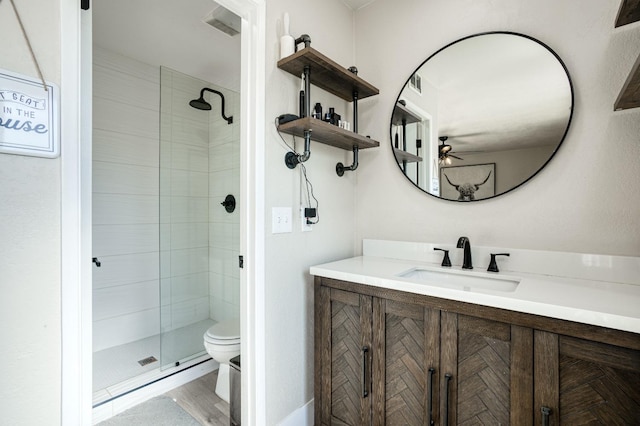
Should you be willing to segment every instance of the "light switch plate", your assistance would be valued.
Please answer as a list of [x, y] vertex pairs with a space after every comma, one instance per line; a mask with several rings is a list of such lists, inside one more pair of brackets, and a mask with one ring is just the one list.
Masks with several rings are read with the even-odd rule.
[[272, 234], [283, 233], [288, 233], [292, 232], [292, 207], [272, 207]]

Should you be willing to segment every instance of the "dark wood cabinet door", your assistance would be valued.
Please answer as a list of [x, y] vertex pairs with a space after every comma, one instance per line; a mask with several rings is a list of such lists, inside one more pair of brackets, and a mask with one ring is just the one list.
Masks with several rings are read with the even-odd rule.
[[374, 298], [373, 303], [373, 384], [373, 425], [429, 425], [432, 418], [437, 423], [439, 352], [440, 311], [427, 308], [421, 305]]
[[536, 424], [561, 425], [640, 425], [640, 351], [602, 343], [564, 336], [549, 332], [535, 331], [535, 408]]
[[440, 396], [442, 425], [532, 425], [533, 361], [532, 351], [533, 333], [532, 329], [465, 315], [442, 311]]
[[347, 425], [351, 426], [371, 424], [371, 351], [372, 297], [330, 288], [316, 286], [316, 360], [315, 419], [317, 425]]

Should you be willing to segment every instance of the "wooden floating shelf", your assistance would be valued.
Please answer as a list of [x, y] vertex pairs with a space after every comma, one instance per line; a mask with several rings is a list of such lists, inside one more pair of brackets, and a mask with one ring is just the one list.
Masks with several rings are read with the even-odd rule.
[[408, 124], [422, 121], [422, 118], [416, 115], [405, 107], [403, 104], [397, 103], [393, 111], [392, 120], [393, 125], [403, 125], [403, 119], [406, 120], [405, 124]]
[[640, 56], [639, 56], [628, 77], [614, 105], [614, 110], [621, 110], [640, 107]]
[[379, 90], [372, 85], [311, 47], [307, 47], [287, 57], [280, 60], [277, 64], [279, 68], [299, 77], [303, 74], [305, 65], [310, 67], [310, 83], [327, 91], [349, 102], [353, 101], [353, 95], [354, 91], [358, 91], [358, 99], [361, 99], [379, 94]]
[[640, 0], [623, 0], [616, 20], [615, 26], [616, 28], [622, 26], [636, 22], [640, 21]]
[[393, 148], [396, 159], [399, 163], [405, 162], [408, 163], [414, 163], [421, 162], [423, 161], [422, 157], [415, 155], [401, 149], [395, 147]]
[[[631, 70], [614, 105], [614, 111], [640, 107], [640, 55]], [[640, 0], [623, 0], [617, 17], [615, 26], [616, 28], [622, 26], [640, 21]]]
[[346, 150], [352, 150], [354, 146], [362, 149], [378, 147], [379, 142], [370, 138], [362, 136], [354, 132], [345, 130], [336, 126], [318, 119], [306, 117], [279, 125], [278, 130], [285, 133], [301, 137], [304, 137], [305, 130], [311, 130], [311, 140]]

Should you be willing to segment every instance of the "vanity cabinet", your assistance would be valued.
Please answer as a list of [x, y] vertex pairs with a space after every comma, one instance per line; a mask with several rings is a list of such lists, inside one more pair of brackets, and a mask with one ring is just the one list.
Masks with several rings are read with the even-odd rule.
[[534, 343], [535, 347], [535, 399], [534, 406], [541, 408], [535, 412], [535, 424], [562, 425], [592, 424], [611, 425], [640, 425], [640, 350], [623, 347], [536, 330]]
[[315, 425], [449, 425], [486, 424], [539, 425], [608, 424], [631, 425], [640, 424], [640, 337], [634, 334], [532, 315], [320, 277], [315, 277]]
[[437, 399], [437, 376], [439, 357], [438, 348], [439, 312], [420, 305], [379, 298], [325, 286], [316, 285], [316, 358], [315, 407], [316, 425], [415, 424], [427, 424], [431, 408], [430, 397]]

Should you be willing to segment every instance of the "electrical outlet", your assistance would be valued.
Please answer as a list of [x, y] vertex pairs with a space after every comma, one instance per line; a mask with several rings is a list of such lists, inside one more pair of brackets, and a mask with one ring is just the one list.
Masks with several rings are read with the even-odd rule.
[[272, 234], [281, 233], [288, 233], [292, 232], [292, 207], [272, 207]]
[[301, 227], [302, 232], [307, 232], [312, 231], [312, 224], [307, 224], [307, 219], [305, 215], [305, 209], [304, 207], [300, 207], [300, 211]]

